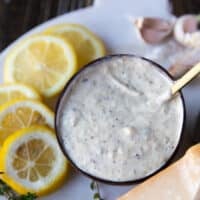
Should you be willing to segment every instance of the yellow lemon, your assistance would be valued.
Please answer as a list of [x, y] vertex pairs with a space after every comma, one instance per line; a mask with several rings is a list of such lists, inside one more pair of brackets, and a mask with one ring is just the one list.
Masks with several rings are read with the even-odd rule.
[[91, 61], [100, 57], [104, 56], [106, 53], [105, 47], [102, 41], [93, 33], [84, 26], [79, 24], [62, 24], [58, 25], [55, 25], [46, 29], [44, 32], [45, 33], [51, 34], [57, 36], [61, 36], [67, 40], [65, 41], [70, 41], [73, 45], [77, 54], [79, 68], [80, 68]]
[[70, 43], [60, 37], [56, 37], [54, 36], [41, 34], [29, 37], [24, 40], [20, 41], [8, 54], [5, 61], [4, 72], [4, 78], [5, 82], [14, 82], [23, 83], [31, 86], [39, 92], [42, 96], [49, 97], [53, 96], [59, 93], [63, 88], [66, 83], [74, 74], [77, 70], [77, 60], [75, 52], [73, 48]]
[[14, 100], [2, 105], [0, 108], [0, 147], [4, 142], [7, 137], [16, 131], [22, 128], [29, 127], [33, 125], [46, 125], [52, 128], [54, 127], [54, 115], [52, 111], [43, 104], [38, 101], [37, 101], [25, 99], [23, 100]]
[[3, 84], [1, 85], [0, 86], [0, 105], [1, 105], [8, 102], [8, 101], [16, 99], [30, 99], [41, 100], [41, 98], [39, 94], [33, 89], [23, 84]]
[[7, 138], [1, 150], [0, 166], [0, 170], [4, 172], [0, 177], [6, 183], [17, 192], [21, 194], [24, 194], [28, 192], [36, 193], [38, 195], [42, 195], [47, 194], [53, 191], [61, 185], [66, 178], [68, 170], [68, 163], [61, 151], [58, 145], [55, 135], [53, 131], [45, 127], [41, 126], [33, 126], [33, 127], [22, 129], [16, 132]]

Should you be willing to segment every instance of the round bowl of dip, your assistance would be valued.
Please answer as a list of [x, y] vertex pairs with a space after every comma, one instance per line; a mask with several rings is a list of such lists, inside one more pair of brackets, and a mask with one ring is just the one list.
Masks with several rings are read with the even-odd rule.
[[177, 93], [173, 98], [170, 98], [171, 87], [174, 81], [167, 71], [159, 65], [145, 58], [132, 55], [121, 54], [119, 55], [112, 55], [98, 59], [88, 64], [69, 81], [59, 99], [56, 110], [55, 126], [58, 141], [63, 152], [73, 166], [86, 175], [94, 179], [113, 184], [127, 184], [142, 180], [154, 174], [167, 165], [174, 154], [179, 145], [185, 122], [185, 106], [183, 96], [181, 92]]

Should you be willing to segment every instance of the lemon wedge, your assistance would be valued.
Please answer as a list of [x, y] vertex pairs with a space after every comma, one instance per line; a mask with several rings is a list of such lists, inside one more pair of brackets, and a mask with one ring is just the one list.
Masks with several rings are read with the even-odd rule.
[[106, 53], [105, 47], [102, 41], [93, 33], [84, 26], [79, 24], [62, 24], [58, 25], [55, 25], [46, 29], [43, 33], [51, 34], [57, 36], [61, 36], [67, 40], [65, 41], [70, 41], [71, 43], [74, 47], [77, 54], [79, 68], [80, 68], [91, 61], [100, 57], [104, 56]]
[[29, 37], [19, 42], [10, 52], [7, 56], [5, 61], [4, 72], [4, 78], [5, 82], [14, 82], [23, 83], [31, 86], [39, 92], [42, 96], [47, 97], [51, 97], [59, 93], [63, 88], [66, 83], [74, 74], [77, 70], [77, 60], [75, 52], [73, 48], [70, 43], [60, 37], [53, 36], [41, 34]]
[[30, 99], [41, 100], [41, 98], [39, 94], [33, 89], [23, 84], [3, 84], [1, 85], [0, 86], [0, 105], [1, 105], [8, 102], [8, 101], [16, 99]]
[[54, 115], [52, 111], [43, 104], [38, 101], [31, 100], [27, 100], [23, 99], [25, 100], [14, 100], [2, 105], [0, 108], [0, 147], [4, 142], [7, 137], [16, 131], [22, 128], [29, 127], [33, 125], [46, 125], [52, 128], [54, 127]]
[[68, 163], [61, 151], [58, 145], [55, 135], [53, 131], [45, 127], [39, 126], [22, 129], [16, 132], [7, 138], [1, 150], [0, 165], [0, 170], [4, 172], [0, 177], [6, 183], [17, 192], [21, 194], [24, 194], [28, 192], [36, 193], [37, 195], [41, 195], [48, 194], [58, 188], [62, 184], [66, 177], [68, 170]]

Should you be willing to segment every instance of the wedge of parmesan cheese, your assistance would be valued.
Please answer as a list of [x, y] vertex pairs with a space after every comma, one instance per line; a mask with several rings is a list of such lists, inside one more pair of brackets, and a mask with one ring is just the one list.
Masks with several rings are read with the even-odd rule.
[[124, 195], [118, 198], [118, 200], [200, 200], [200, 143], [190, 148], [182, 158], [167, 168], [163, 170], [159, 173], [150, 178]]

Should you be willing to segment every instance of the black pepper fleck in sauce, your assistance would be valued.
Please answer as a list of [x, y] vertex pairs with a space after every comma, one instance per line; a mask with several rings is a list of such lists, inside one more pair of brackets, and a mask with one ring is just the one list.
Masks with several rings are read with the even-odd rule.
[[83, 83], [88, 82], [88, 78], [85, 78], [83, 79], [82, 80]]
[[135, 156], [138, 160], [139, 159], [142, 157], [140, 155], [136, 153]]

